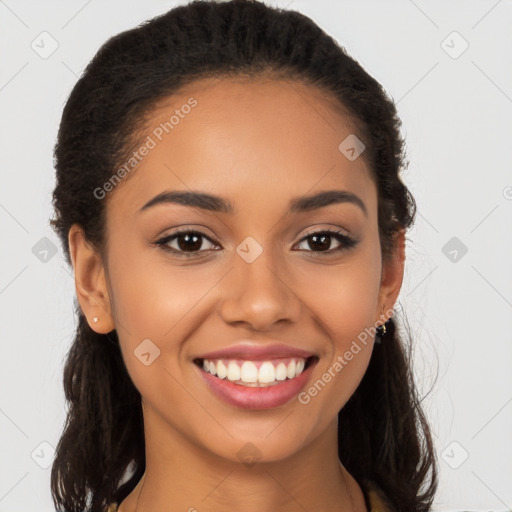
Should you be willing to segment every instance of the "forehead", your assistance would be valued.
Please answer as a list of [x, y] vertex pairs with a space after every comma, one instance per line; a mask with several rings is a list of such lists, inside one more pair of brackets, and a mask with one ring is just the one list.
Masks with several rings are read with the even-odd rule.
[[299, 82], [280, 79], [250, 79], [230, 78], [197, 80], [155, 106], [148, 115], [140, 145], [147, 148], [127, 178], [114, 189], [109, 198], [121, 215], [129, 215], [137, 210], [152, 197], [166, 190], [199, 190], [229, 198], [233, 204], [248, 204], [258, 197], [268, 204], [275, 200], [287, 205], [287, 199], [319, 190], [337, 188], [347, 189], [358, 195], [367, 203], [371, 203], [376, 192], [371, 174], [362, 157], [350, 161], [339, 149], [340, 143], [357, 132], [350, 118], [334, 100], [321, 90]]

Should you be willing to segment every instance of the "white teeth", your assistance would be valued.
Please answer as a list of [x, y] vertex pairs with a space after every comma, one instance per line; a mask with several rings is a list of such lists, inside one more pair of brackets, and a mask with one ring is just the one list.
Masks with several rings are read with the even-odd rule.
[[217, 375], [220, 379], [224, 379], [228, 374], [228, 370], [226, 366], [224, 365], [222, 361], [218, 361], [216, 367]]
[[296, 365], [295, 360], [292, 360], [289, 364], [287, 368], [287, 376], [290, 380], [291, 379], [296, 375], [295, 369], [296, 371]]
[[258, 381], [258, 370], [255, 364], [249, 361], [245, 361], [242, 365], [241, 370], [240, 377], [243, 382], [249, 383]]
[[270, 361], [265, 361], [261, 363], [259, 370], [254, 361], [244, 361], [240, 366], [234, 361], [228, 361], [226, 366], [222, 360], [203, 360], [203, 370], [222, 379], [226, 379], [232, 382], [243, 383], [248, 385], [267, 384], [271, 384], [288, 379], [292, 379], [301, 374], [304, 370], [306, 360], [302, 358], [294, 358], [287, 364], [281, 361], [276, 366]]
[[275, 381], [275, 376], [276, 370], [273, 365], [269, 362], [264, 362], [261, 366], [259, 370], [258, 377], [258, 381], [262, 383], [267, 383]]
[[[302, 373], [303, 369], [304, 371], [305, 361], [303, 360], [299, 360], [297, 363], [295, 371], [295, 376], [297, 376]], [[211, 362], [210, 364], [210, 369], [211, 367]]]
[[275, 370], [275, 376], [276, 380], [281, 381], [286, 379], [287, 375], [287, 368], [285, 364], [281, 362], [277, 366]]
[[228, 380], [232, 381], [236, 381], [240, 380], [241, 372], [240, 368], [237, 364], [233, 362], [229, 362], [228, 367], [228, 371], [227, 376]]

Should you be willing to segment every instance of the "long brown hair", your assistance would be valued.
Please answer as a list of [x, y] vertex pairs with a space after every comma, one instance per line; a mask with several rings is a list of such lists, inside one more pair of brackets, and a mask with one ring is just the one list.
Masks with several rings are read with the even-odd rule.
[[[321, 89], [351, 116], [367, 146], [363, 154], [378, 187], [378, 224], [383, 259], [391, 256], [395, 233], [412, 225], [417, 205], [399, 175], [405, 167], [405, 152], [395, 105], [381, 86], [336, 42], [307, 17], [295, 11], [273, 8], [258, 1], [235, 0], [227, 2], [196, 1], [173, 9], [109, 39], [98, 51], [72, 90], [64, 108], [55, 149], [56, 186], [53, 195], [55, 217], [51, 222], [60, 238], [69, 264], [68, 230], [75, 222], [83, 228], [86, 238], [101, 252], [105, 247], [105, 201], [98, 200], [93, 191], [106, 182], [139, 144], [146, 114], [160, 101], [198, 78], [237, 75], [267, 75], [304, 82]], [[78, 327], [64, 367], [64, 391], [69, 408], [51, 472], [52, 497], [57, 509], [69, 512], [100, 511], [110, 502], [120, 502], [131, 492], [145, 471], [145, 453], [141, 397], [126, 371], [115, 330], [105, 336], [92, 331], [77, 304]], [[356, 480], [374, 482], [385, 492], [397, 512], [425, 512], [430, 510], [437, 486], [437, 466], [430, 430], [417, 394], [409, 351], [398, 331], [395, 317], [389, 320], [383, 342], [374, 346], [370, 362], [360, 385], [339, 414], [339, 459]]]

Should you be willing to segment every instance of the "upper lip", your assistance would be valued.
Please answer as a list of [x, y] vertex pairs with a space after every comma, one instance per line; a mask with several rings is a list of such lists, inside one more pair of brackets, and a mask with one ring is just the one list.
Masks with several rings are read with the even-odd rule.
[[263, 345], [259, 342], [246, 342], [237, 345], [213, 351], [197, 356], [200, 359], [232, 359], [255, 360], [265, 360], [292, 357], [302, 358], [306, 359], [315, 355], [314, 353], [284, 344], [280, 343], [275, 343]]

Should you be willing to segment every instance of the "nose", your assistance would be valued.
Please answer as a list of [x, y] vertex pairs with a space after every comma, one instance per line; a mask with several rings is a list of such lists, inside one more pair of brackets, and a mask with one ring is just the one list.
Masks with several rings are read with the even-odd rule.
[[301, 302], [293, 289], [292, 280], [288, 272], [283, 271], [284, 265], [280, 265], [272, 258], [269, 250], [264, 250], [257, 259], [249, 263], [236, 254], [234, 266], [224, 284], [224, 297], [220, 310], [220, 314], [224, 321], [231, 324], [246, 324], [251, 330], [266, 331], [279, 322], [284, 323], [295, 323], [300, 318], [301, 310]]

